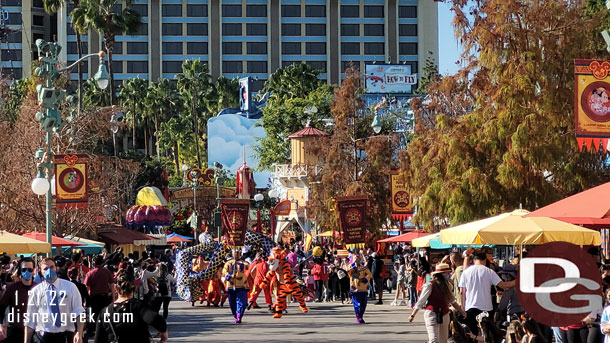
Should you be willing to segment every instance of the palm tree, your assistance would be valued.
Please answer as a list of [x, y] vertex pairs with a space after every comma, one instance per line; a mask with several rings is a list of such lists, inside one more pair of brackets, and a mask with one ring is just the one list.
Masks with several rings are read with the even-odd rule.
[[214, 89], [214, 94], [215, 102], [213, 108], [214, 112], [217, 113], [221, 111], [222, 109], [227, 108], [235, 107], [239, 106], [239, 83], [237, 78], [230, 79], [220, 76], [216, 81]]
[[[203, 135], [207, 138], [207, 120], [210, 117], [209, 104], [213, 93], [212, 88], [212, 82], [207, 64], [202, 63], [198, 60], [185, 60], [182, 65], [182, 73], [177, 74], [177, 83], [180, 95], [182, 96], [184, 102], [190, 104], [190, 113], [192, 117], [194, 139], [196, 148], [198, 167], [202, 167], [202, 162], [199, 143], [200, 133], [199, 122], [201, 113], [201, 119], [204, 123], [203, 130]], [[207, 152], [205, 157], [207, 162]]]
[[[127, 121], [131, 123], [133, 136], [132, 137], [133, 149], [136, 150], [136, 132], [138, 116], [142, 117], [142, 114], [144, 110], [144, 100], [147, 93], [148, 81], [137, 77], [125, 81], [119, 93], [119, 103], [127, 110], [126, 115]], [[148, 151], [145, 152], [148, 156]]]
[[[148, 89], [148, 93], [145, 100], [146, 114], [147, 117], [152, 116], [154, 123], [155, 138], [157, 159], [160, 160], [159, 127], [159, 122], [165, 122], [173, 115], [178, 113], [179, 105], [179, 95], [175, 84], [168, 79], [162, 79], [157, 83], [151, 83]], [[178, 165], [177, 154], [175, 157], [176, 165]]]
[[[73, 0], [69, 2], [65, 0], [43, 0], [43, 5], [46, 12], [53, 15], [62, 6], [70, 5], [73, 7], [72, 11], [68, 14], [71, 18], [71, 25], [75, 32], [76, 36], [78, 59], [82, 58], [83, 55], [82, 50], [82, 41], [81, 34], [87, 31], [87, 28], [85, 22], [85, 11], [84, 6], [82, 6], [80, 0]], [[77, 65], [78, 71], [78, 114], [80, 115], [83, 105], [83, 77], [82, 62]]]
[[[114, 80], [112, 65], [112, 54], [116, 36], [126, 33], [131, 34], [135, 33], [142, 22], [139, 13], [130, 8], [131, 4], [131, 0], [86, 0], [86, 10], [84, 14], [84, 26], [96, 30], [104, 39], [104, 46], [108, 55], [108, 65], [110, 77], [110, 84], [111, 104], [114, 104], [115, 97]], [[115, 6], [120, 5], [122, 2], [123, 7], [121, 12], [116, 13]]]

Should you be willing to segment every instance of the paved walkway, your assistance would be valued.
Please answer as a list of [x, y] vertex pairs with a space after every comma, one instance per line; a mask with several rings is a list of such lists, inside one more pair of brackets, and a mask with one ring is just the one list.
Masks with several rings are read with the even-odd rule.
[[281, 319], [274, 319], [266, 309], [254, 309], [247, 311], [242, 324], [235, 325], [227, 302], [224, 308], [210, 308], [196, 304], [195, 308], [188, 303], [176, 299], [171, 302], [168, 321], [170, 342], [306, 342], [310, 343], [321, 342], [413, 342], [422, 343], [428, 341], [420, 311], [413, 323], [408, 323], [408, 317], [411, 312], [406, 306], [396, 307], [389, 305], [391, 300], [382, 305], [369, 304], [365, 317], [367, 324], [358, 324], [355, 319], [352, 305], [343, 305], [339, 302], [327, 303], [308, 303], [309, 313], [303, 314], [296, 304], [289, 304], [288, 311]]

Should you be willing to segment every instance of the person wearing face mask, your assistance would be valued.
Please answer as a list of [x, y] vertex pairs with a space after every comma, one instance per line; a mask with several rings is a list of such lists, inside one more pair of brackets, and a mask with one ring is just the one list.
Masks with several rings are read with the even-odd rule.
[[82, 305], [82, 300], [77, 287], [70, 281], [58, 278], [55, 262], [49, 257], [40, 262], [39, 266], [43, 273], [44, 281], [31, 289], [27, 309], [27, 316], [23, 319], [27, 330], [24, 342], [30, 343], [34, 334], [36, 338], [33, 342], [48, 343], [82, 343], [84, 323], [80, 319], [85, 310]]
[[352, 264], [348, 274], [351, 281], [350, 294], [354, 308], [356, 318], [358, 323], [365, 324], [363, 317], [367, 306], [368, 297], [368, 290], [369, 284], [372, 278], [372, 275], [365, 262], [359, 255]]
[[449, 315], [449, 306], [452, 306], [466, 317], [466, 313], [463, 309], [457, 302], [450, 288], [448, 281], [452, 270], [448, 264], [444, 263], [440, 263], [436, 265], [435, 270], [432, 274], [432, 279], [423, 286], [421, 294], [415, 307], [409, 318], [409, 322], [413, 321], [419, 309], [425, 309], [424, 320], [428, 335], [429, 342], [442, 343], [446, 343], [448, 339]]
[[27, 312], [28, 292], [35, 284], [33, 283], [34, 261], [30, 258], [23, 258], [19, 263], [18, 281], [8, 286], [0, 299], [0, 318], [5, 318], [6, 309], [8, 309], [9, 316], [4, 324], [0, 325], [0, 342], [5, 343], [23, 343], [24, 339], [24, 327], [21, 315]]

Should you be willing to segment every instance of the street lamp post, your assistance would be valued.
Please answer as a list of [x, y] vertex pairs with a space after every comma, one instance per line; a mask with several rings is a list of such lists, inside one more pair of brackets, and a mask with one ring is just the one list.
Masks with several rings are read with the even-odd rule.
[[263, 194], [257, 193], [259, 194], [254, 195], [254, 200], [256, 205], [257, 213], [257, 232], [262, 232], [261, 222], [260, 209], [260, 205], [262, 201], [264, 198]]
[[279, 197], [278, 193], [275, 189], [271, 189], [268, 194], [271, 200], [270, 217], [270, 232], [272, 239], [274, 239], [275, 229], [275, 215], [274, 211], [275, 203], [278, 199]]
[[215, 212], [214, 221], [217, 231], [218, 244], [220, 243], [220, 239], [222, 232], [221, 211], [220, 213], [221, 199], [220, 187], [224, 183], [224, 179], [220, 173], [223, 167], [222, 163], [216, 162], [214, 163], [215, 171], [215, 181], [217, 189], [217, 206]]
[[199, 224], [198, 220], [197, 207], [197, 191], [199, 188], [199, 178], [201, 175], [200, 169], [195, 168], [190, 171], [190, 175], [192, 180], [193, 198], [193, 203], [194, 201], [193, 208], [192, 221], [192, 225], [194, 229], [194, 236], [196, 242], [197, 240], [197, 231]]
[[57, 89], [52, 86], [52, 81], [57, 79], [61, 73], [67, 72], [86, 59], [96, 56], [102, 61], [98, 70], [94, 77], [100, 89], [105, 89], [109, 82], [109, 75], [103, 62], [105, 55], [103, 51], [85, 56], [63, 69], [57, 70], [58, 59], [57, 58], [62, 49], [59, 44], [38, 39], [36, 43], [38, 50], [40, 64], [34, 71], [34, 75], [46, 79], [45, 83], [37, 85], [38, 101], [40, 108], [35, 117], [40, 122], [42, 130], [46, 132], [45, 142], [47, 150], [39, 149], [36, 154], [36, 158], [42, 160], [37, 165], [37, 176], [32, 183], [32, 191], [38, 195], [46, 195], [46, 237], [47, 243], [52, 244], [52, 191], [50, 184], [53, 174], [52, 134], [63, 125], [59, 104], [65, 97], [66, 91], [62, 89]]

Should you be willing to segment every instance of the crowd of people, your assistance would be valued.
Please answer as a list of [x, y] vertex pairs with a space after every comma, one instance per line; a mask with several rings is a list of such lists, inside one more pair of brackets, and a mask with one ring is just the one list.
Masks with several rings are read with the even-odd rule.
[[[393, 254], [384, 257], [371, 249], [340, 251], [328, 245], [319, 245], [307, 252], [300, 242], [292, 242], [267, 251], [259, 247], [245, 247], [227, 256], [214, 278], [202, 281], [203, 297], [192, 300], [209, 307], [224, 307], [227, 299], [236, 324], [241, 323], [248, 308], [262, 308], [257, 301], [262, 292], [265, 304], [276, 319], [287, 313], [286, 302], [298, 302], [302, 312], [308, 312], [305, 302], [339, 302], [353, 305], [357, 323], [363, 324], [368, 301], [383, 304], [384, 292], [396, 290], [391, 306], [406, 306], [412, 311], [405, 321], [412, 322], [421, 310], [429, 342], [537, 343], [542, 342], [583, 343], [599, 343], [610, 340], [610, 328], [599, 326], [603, 322], [610, 322], [610, 305], [604, 311], [602, 306], [577, 323], [566, 327], [548, 327], [530, 318], [521, 305], [514, 289], [520, 258], [516, 257], [501, 264], [494, 259], [492, 248], [486, 247], [438, 254], [433, 258], [426, 252], [419, 252], [405, 244], [389, 247]], [[0, 256], [2, 292], [0, 299], [0, 317], [5, 318], [0, 328], [0, 342], [40, 342], [49, 343], [86, 342], [90, 337], [95, 342], [150, 342], [150, 327], [154, 328], [161, 342], [168, 341], [167, 318], [174, 287], [175, 251], [168, 249], [158, 256], [148, 253], [125, 255], [118, 249], [112, 252], [90, 257], [76, 252], [69, 257], [41, 258], [36, 261], [27, 257], [11, 261], [8, 256]], [[610, 265], [599, 265], [604, 288], [604, 307], [610, 300]], [[207, 269], [211, 254], [194, 258], [191, 266], [193, 273]], [[77, 318], [65, 318], [70, 314], [76, 314]]]

